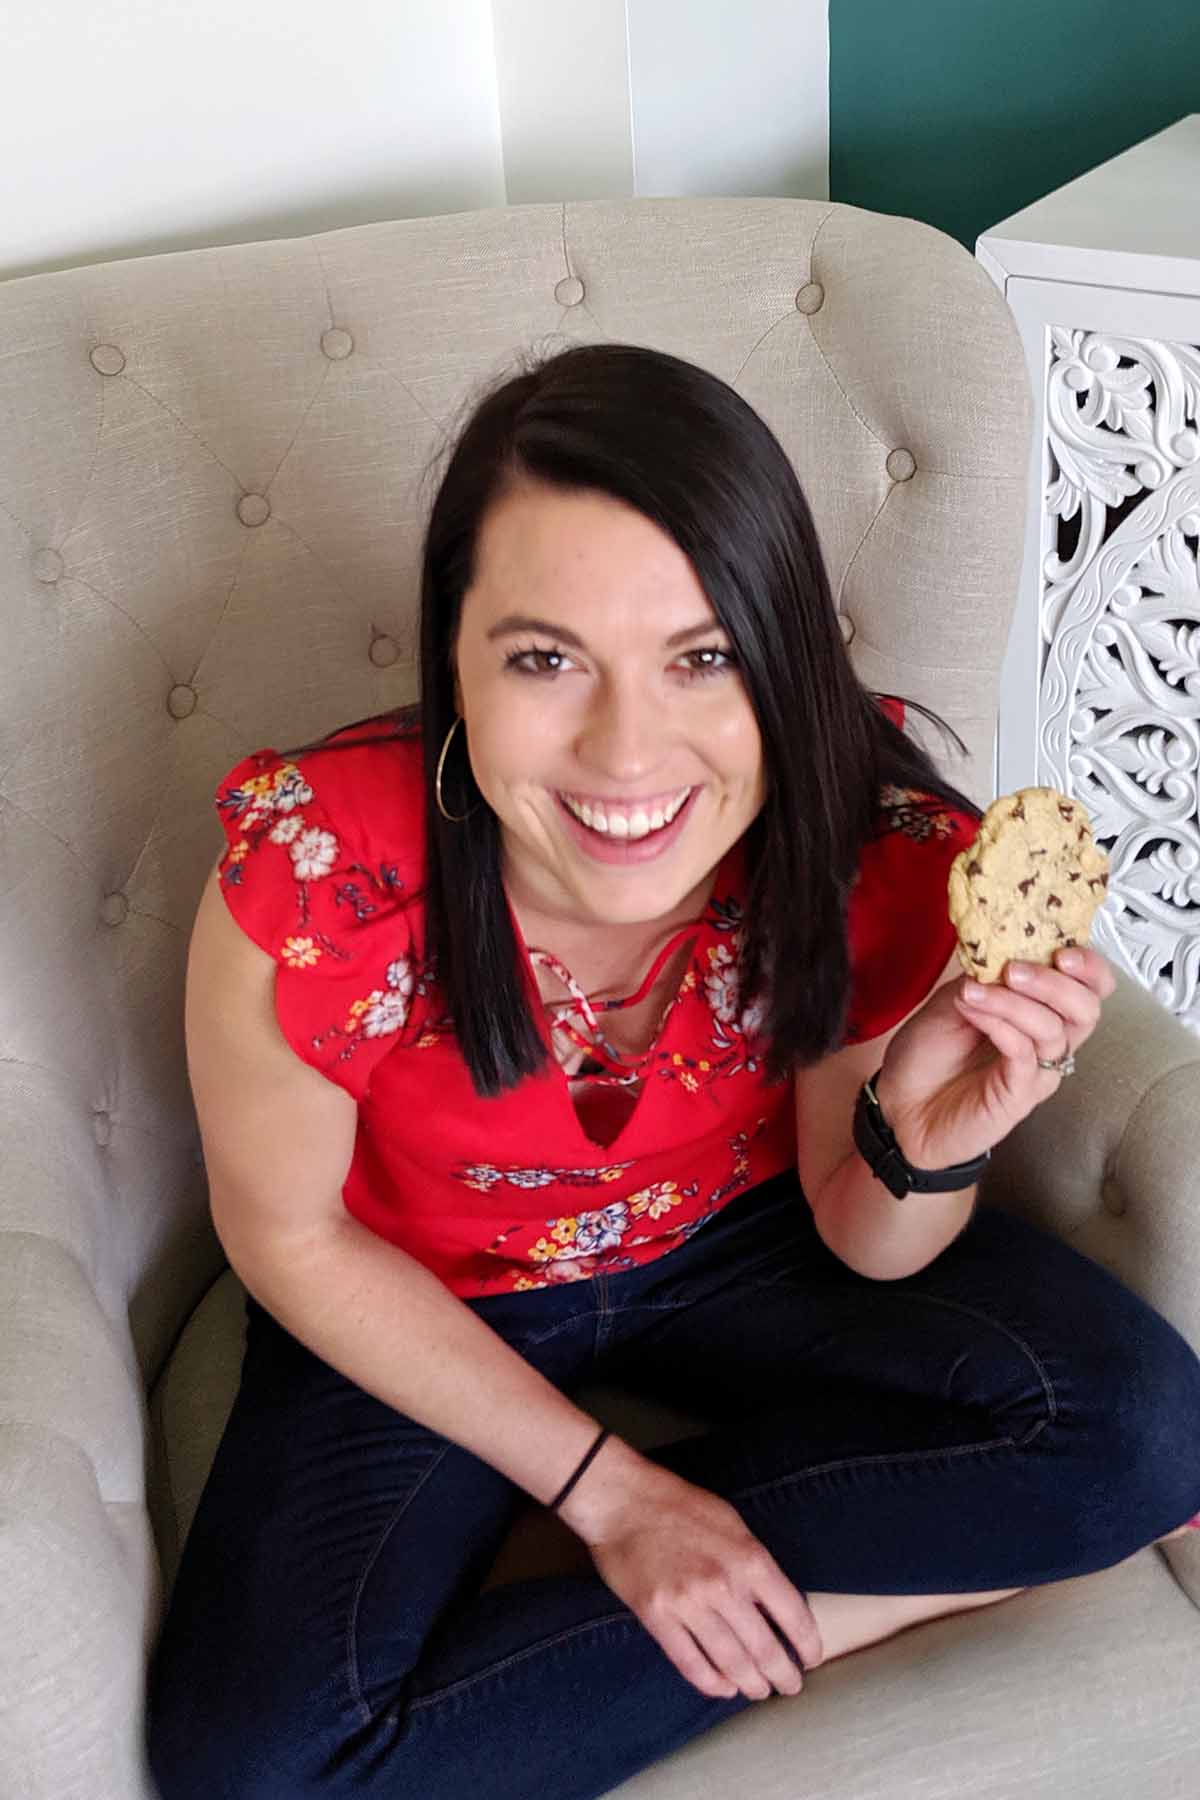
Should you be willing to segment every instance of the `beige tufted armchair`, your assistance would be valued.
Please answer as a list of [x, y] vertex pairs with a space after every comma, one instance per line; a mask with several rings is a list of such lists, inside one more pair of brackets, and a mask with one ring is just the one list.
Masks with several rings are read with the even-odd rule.
[[[141, 1743], [143, 1664], [240, 1373], [243, 1297], [211, 1227], [182, 1046], [182, 985], [189, 925], [220, 834], [211, 803], [215, 780], [250, 747], [295, 742], [411, 697], [423, 472], [470, 391], [506, 366], [516, 346], [604, 338], [652, 344], [703, 364], [735, 384], [782, 438], [810, 495], [859, 677], [933, 706], [970, 749], [946, 771], [986, 805], [999, 675], [1020, 560], [1028, 448], [1023, 360], [1004, 304], [965, 251], [929, 227], [835, 205], [779, 199], [542, 204], [87, 267], [0, 284], [0, 1134], [0, 1792], [14, 1800], [149, 1800]], [[918, 1628], [817, 1671], [801, 1696], [756, 1706], [625, 1785], [630, 1800], [729, 1796], [912, 1800], [1183, 1799], [1200, 1769], [1200, 1532], [1101, 1573]], [[985, 1198], [1052, 1227], [1122, 1276], [1200, 1346], [1200, 1053], [1193, 1038], [1137, 986], [1123, 979], [1077, 1074], [994, 1157]], [[583, 1402], [644, 1444], [703, 1424], [594, 1390]], [[532, 1503], [512, 1541], [536, 1560], [542, 1527]]]

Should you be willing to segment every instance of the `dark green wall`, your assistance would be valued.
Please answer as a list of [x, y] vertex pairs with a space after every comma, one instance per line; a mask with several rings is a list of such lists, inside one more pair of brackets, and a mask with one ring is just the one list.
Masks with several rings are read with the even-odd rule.
[[834, 200], [925, 220], [973, 247], [978, 234], [1007, 215], [1189, 112], [1200, 111], [1200, 0], [829, 0], [830, 70], [830, 195]]

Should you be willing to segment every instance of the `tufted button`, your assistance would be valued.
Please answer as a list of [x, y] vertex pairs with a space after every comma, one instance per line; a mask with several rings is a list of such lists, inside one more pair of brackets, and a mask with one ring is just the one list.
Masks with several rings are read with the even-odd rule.
[[851, 644], [856, 634], [856, 628], [852, 619], [845, 612], [838, 615], [839, 628], [844, 642], [847, 646]]
[[1105, 1211], [1114, 1217], [1122, 1217], [1127, 1209], [1127, 1202], [1124, 1194], [1115, 1179], [1107, 1177], [1102, 1184], [1101, 1197]]
[[896, 482], [908, 481], [914, 475], [916, 468], [915, 458], [907, 448], [896, 448], [889, 452], [885, 464], [888, 475]]
[[331, 360], [344, 360], [354, 351], [354, 340], [350, 332], [342, 328], [331, 328], [322, 333], [320, 346], [325, 356]]
[[375, 666], [381, 668], [391, 667], [400, 657], [400, 650], [395, 641], [389, 634], [380, 633], [372, 641], [369, 648], [369, 658]]
[[826, 291], [821, 283], [811, 280], [797, 292], [795, 299], [796, 308], [803, 314], [810, 315], [814, 314], [823, 306]]
[[60, 579], [64, 571], [64, 563], [60, 554], [51, 547], [37, 551], [33, 559], [32, 566], [35, 578], [42, 582], [53, 583]]
[[111, 1135], [111, 1118], [108, 1112], [102, 1109], [97, 1109], [93, 1115], [93, 1133], [96, 1143], [102, 1147], [109, 1145]]
[[265, 496], [255, 493], [246, 493], [237, 502], [237, 514], [242, 523], [250, 528], [262, 525], [270, 515], [270, 505]]
[[191, 715], [197, 704], [197, 695], [195, 690], [190, 684], [176, 684], [170, 691], [167, 698], [167, 708], [172, 717], [181, 720]]
[[126, 365], [126, 359], [122, 351], [114, 345], [102, 344], [93, 348], [90, 354], [90, 360], [94, 368], [104, 376], [113, 376], [122, 372]]
[[127, 898], [123, 893], [116, 892], [104, 896], [100, 910], [100, 915], [103, 922], [111, 926], [121, 925], [127, 917], [129, 908]]
[[558, 282], [555, 289], [555, 298], [560, 304], [570, 307], [576, 306], [584, 300], [585, 290], [582, 282], [577, 276], [568, 276]]

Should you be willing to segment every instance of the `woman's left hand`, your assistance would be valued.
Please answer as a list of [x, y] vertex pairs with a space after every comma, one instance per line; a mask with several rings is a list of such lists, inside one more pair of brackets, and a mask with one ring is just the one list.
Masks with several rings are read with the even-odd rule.
[[1102, 1002], [1116, 989], [1115, 975], [1105, 957], [1091, 947], [1057, 950], [1054, 967], [1009, 961], [999, 982], [980, 985], [981, 998], [971, 1001], [965, 991], [973, 985], [967, 976], [940, 986], [889, 1042], [876, 1087], [883, 1112], [910, 1164], [921, 1169], [941, 1168], [972, 1159], [995, 1146], [1038, 1105], [1056, 1091], [1063, 1076], [1040, 1066], [1038, 1060], [1060, 1060], [1087, 1041], [1100, 1019]]

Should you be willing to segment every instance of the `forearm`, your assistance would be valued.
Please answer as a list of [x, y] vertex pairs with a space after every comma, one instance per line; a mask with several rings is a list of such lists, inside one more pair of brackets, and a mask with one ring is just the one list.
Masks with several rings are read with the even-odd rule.
[[873, 1174], [856, 1149], [832, 1173], [811, 1203], [818, 1234], [831, 1251], [856, 1272], [875, 1280], [896, 1280], [926, 1267], [966, 1226], [974, 1209], [977, 1187], [944, 1193], [912, 1193], [900, 1201]]
[[[347, 1215], [345, 1222], [306, 1245], [258, 1242], [253, 1247], [224, 1243], [231, 1262], [246, 1288], [291, 1334], [332, 1367], [378, 1399], [479, 1456], [543, 1504], [554, 1497], [593, 1443], [599, 1428], [596, 1419], [576, 1406], [424, 1266]], [[560, 1511], [567, 1523], [585, 1536], [592, 1512], [612, 1490], [651, 1465], [621, 1439], [608, 1440]]]

